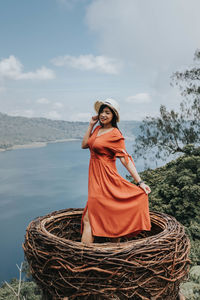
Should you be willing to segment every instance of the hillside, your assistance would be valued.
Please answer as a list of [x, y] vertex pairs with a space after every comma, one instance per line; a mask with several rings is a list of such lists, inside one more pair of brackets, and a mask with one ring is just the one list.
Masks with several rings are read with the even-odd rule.
[[[68, 139], [78, 139], [82, 138], [87, 127], [89, 123], [85, 122], [73, 122], [58, 120], [52, 120], [44, 118], [30, 118], [18, 116], [11, 116], [4, 114], [0, 113], [0, 128], [1, 132], [0, 137], [0, 149], [9, 149], [16, 145], [21, 145], [44, 142], [45, 143]], [[120, 124], [120, 129], [125, 136], [132, 139], [139, 133], [139, 128], [140, 122], [136, 121], [121, 121]]]

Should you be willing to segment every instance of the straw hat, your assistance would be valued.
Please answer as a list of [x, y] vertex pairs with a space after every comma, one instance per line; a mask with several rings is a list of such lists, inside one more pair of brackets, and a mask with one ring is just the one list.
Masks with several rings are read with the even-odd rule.
[[119, 105], [116, 100], [115, 100], [111, 98], [107, 98], [106, 100], [102, 101], [96, 101], [94, 104], [94, 108], [97, 113], [99, 113], [99, 110], [102, 105], [105, 105], [111, 108], [115, 113], [117, 118], [117, 122], [121, 121], [120, 120], [119, 112], [120, 110]]

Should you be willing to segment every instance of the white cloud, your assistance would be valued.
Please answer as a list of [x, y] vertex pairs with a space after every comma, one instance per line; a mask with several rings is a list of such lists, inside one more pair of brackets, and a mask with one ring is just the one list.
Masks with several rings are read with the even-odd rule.
[[130, 96], [126, 98], [126, 102], [131, 103], [150, 103], [151, 101], [151, 96], [147, 93], [138, 93], [138, 94], [131, 96]]
[[56, 110], [51, 110], [53, 111], [45, 112], [43, 115], [43, 117], [51, 119], [53, 119], [57, 120], [62, 119], [61, 113], [60, 115]]
[[[63, 104], [60, 102], [55, 102], [53, 103], [48, 99], [44, 97], [42, 98], [40, 98], [36, 100], [36, 103], [44, 105], [48, 105], [48, 108], [50, 104], [50, 106], [53, 110], [53, 112], [50, 112], [50, 115], [54, 115], [54, 114], [56, 110], [56, 109], [60, 109], [63, 108]], [[58, 116], [56, 117], [54, 118], [57, 118], [59, 116], [55, 114], [55, 116]]]
[[121, 62], [109, 57], [103, 56], [95, 56], [90, 54], [88, 55], [81, 55], [77, 57], [68, 55], [57, 57], [53, 59], [52, 58], [52, 63], [57, 66], [70, 66], [70, 67], [82, 70], [86, 70], [87, 71], [92, 70], [103, 73], [110, 74], [118, 74], [122, 66]]
[[[142, 121], [147, 115], [152, 117], [156, 117], [158, 115], [158, 111], [155, 111], [155, 110], [150, 113], [144, 110], [135, 110], [135, 108], [132, 112], [129, 107], [129, 112], [127, 111], [121, 114], [121, 120], [125, 120], [125, 121], [129, 120]], [[119, 129], [120, 127], [120, 122], [119, 124]]]
[[76, 121], [89, 122], [89, 121], [92, 116], [92, 114], [90, 113], [76, 113], [69, 116], [71, 117], [67, 119], [70, 121]]
[[20, 74], [20, 75], [18, 79], [37, 79], [42, 80], [51, 79], [55, 78], [54, 72], [50, 69], [49, 69], [44, 66], [34, 72], [29, 72]]
[[53, 107], [55, 108], [59, 108], [58, 109], [63, 107], [63, 104], [60, 102], [55, 102], [54, 104], [53, 102]]
[[45, 67], [44, 66], [37, 70], [33, 72], [23, 72], [23, 66], [21, 62], [14, 56], [10, 54], [9, 58], [2, 59], [0, 62], [0, 78], [6, 79], [19, 80], [36, 79], [41, 80], [52, 79], [56, 76], [52, 70]]
[[200, 47], [199, 31], [200, 25], [199, 11], [200, 11], [200, 0], [170, 0], [166, 1], [154, 0], [149, 1], [139, 0], [95, 0], [88, 6], [86, 20], [90, 29], [96, 34], [98, 49], [106, 55], [111, 55], [126, 61], [130, 65], [134, 68], [149, 68], [169, 70], [169, 67], [176, 69], [181, 64], [186, 64], [190, 62], [196, 48]]
[[14, 116], [21, 116], [28, 117], [32, 118], [30, 117], [35, 117], [35, 111], [32, 109], [26, 109], [28, 110], [24, 109], [26, 110], [20, 109], [22, 110], [16, 110], [9, 112], [9, 115]]
[[51, 102], [46, 98], [38, 98], [40, 99], [36, 100], [36, 103], [41, 104], [48, 104]]

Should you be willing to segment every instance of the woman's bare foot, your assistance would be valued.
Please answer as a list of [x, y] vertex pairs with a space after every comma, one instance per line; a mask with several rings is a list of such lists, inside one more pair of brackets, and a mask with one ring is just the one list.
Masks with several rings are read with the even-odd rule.
[[119, 237], [115, 237], [117, 238], [112, 238], [112, 242], [115, 243], [120, 243], [121, 238]]

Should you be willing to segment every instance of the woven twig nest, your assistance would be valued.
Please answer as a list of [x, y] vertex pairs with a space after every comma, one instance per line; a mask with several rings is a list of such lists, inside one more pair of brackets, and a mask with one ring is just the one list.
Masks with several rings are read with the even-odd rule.
[[120, 243], [114, 243], [107, 239], [99, 238], [90, 246], [84, 246], [80, 241], [81, 237], [80, 232], [81, 218], [83, 210], [79, 209], [68, 209], [54, 212], [46, 216], [38, 218], [30, 223], [28, 227], [23, 248], [30, 267], [32, 275], [49, 299], [61, 299], [68, 296], [70, 300], [75, 299], [166, 299], [174, 300], [177, 299], [180, 282], [187, 277], [190, 262], [188, 257], [190, 245], [188, 237], [185, 234], [184, 227], [172, 217], [165, 214], [153, 212], [150, 213], [151, 217], [152, 229], [150, 232], [141, 232], [138, 236], [131, 239], [122, 238]]

